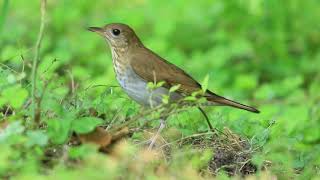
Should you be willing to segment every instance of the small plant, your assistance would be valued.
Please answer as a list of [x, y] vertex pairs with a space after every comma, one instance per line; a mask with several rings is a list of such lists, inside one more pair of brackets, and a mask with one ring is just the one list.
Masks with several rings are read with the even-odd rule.
[[[2, 0], [0, 6], [0, 179], [193, 179], [232, 179], [236, 178], [271, 179], [315, 179], [319, 176], [320, 158], [320, 112], [319, 103], [320, 97], [319, 18], [320, 14], [318, 1], [245, 1], [231, 0], [176, 1], [170, 5], [157, 1], [71, 1], [48, 1], [46, 6], [46, 1], [18, 1]], [[95, 21], [96, 25], [121, 21], [135, 28], [144, 43], [175, 64], [184, 69], [197, 80], [203, 79], [201, 90], [175, 102], [170, 97], [183, 87], [178, 84], [171, 87], [158, 106], [146, 109], [131, 101], [116, 83], [111, 63], [111, 54], [105, 55], [101, 41], [83, 28]], [[206, 107], [205, 91], [212, 88], [226, 97], [247, 101], [259, 107], [262, 113], [255, 115], [225, 107]], [[147, 150], [151, 137], [155, 134], [162, 114], [168, 116], [165, 128], [155, 143], [154, 149]], [[167, 84], [159, 82], [155, 75], [155, 80], [147, 84], [150, 94]], [[210, 121], [215, 132], [209, 131], [202, 115], [195, 107], [205, 108], [206, 119]]]

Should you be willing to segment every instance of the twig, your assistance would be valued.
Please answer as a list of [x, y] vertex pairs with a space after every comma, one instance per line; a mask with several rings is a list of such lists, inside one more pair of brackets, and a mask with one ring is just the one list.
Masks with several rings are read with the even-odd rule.
[[[149, 122], [156, 120], [161, 119], [161, 117], [161, 116], [166, 116], [166, 117], [176, 114], [178, 114], [185, 111], [186, 108], [182, 108], [178, 109], [171, 109], [173, 110], [166, 112], [168, 113], [162, 113], [162, 115], [161, 114], [160, 117], [156, 116], [148, 119], [138, 128], [137, 128], [133, 131], [131, 132], [136, 132], [141, 130], [149, 124], [147, 123], [151, 123]], [[138, 117], [148, 116], [155, 112], [157, 112], [157, 109], [156, 111], [148, 113], [149, 114], [142, 115], [138, 115]]]
[[[161, 116], [169, 116], [177, 113], [181, 111], [183, 111], [184, 108], [186, 108], [194, 106], [195, 103], [186, 102], [182, 100], [178, 101], [177, 100], [176, 104], [163, 104], [138, 114], [133, 117], [128, 119], [128, 120], [123, 123], [118, 125], [119, 126], [115, 126], [111, 129], [110, 130], [111, 133], [123, 128], [135, 122], [142, 117], [145, 117], [150, 115], [156, 112], [160, 112], [165, 110], [165, 113], [162, 113]], [[146, 122], [149, 122], [153, 120], [159, 119], [159, 117], [153, 117], [155, 118], [151, 118]]]
[[25, 70], [25, 63], [24, 56], [22, 54], [20, 55], [22, 62], [22, 67], [21, 72], [22, 74]]
[[74, 99], [74, 106], [77, 107], [77, 100], [76, 89], [76, 85], [74, 79], [74, 77], [71, 71], [69, 69], [67, 72], [69, 75], [71, 83], [69, 87], [70, 87], [71, 93], [70, 91], [72, 98], [73, 101]]
[[157, 106], [159, 107], [154, 108], [144, 112], [144, 113], [139, 114], [131, 118], [123, 123], [118, 125], [119, 126], [116, 126], [111, 129], [110, 130], [111, 134], [113, 132], [115, 132], [120, 129], [122, 129], [122, 128], [127, 126], [134, 122], [140, 118], [151, 114], [154, 112], [155, 112], [161, 108], [163, 107], [161, 106]]
[[35, 119], [35, 124], [38, 125], [39, 125], [41, 118], [41, 103], [45, 94], [45, 93], [47, 90], [47, 89], [53, 78], [52, 76], [47, 82], [45, 82], [41, 96], [39, 97], [36, 105], [37, 105], [35, 118], [34, 121]]
[[182, 138], [168, 143], [164, 144], [158, 148], [160, 149], [166, 146], [168, 146], [175, 143], [181, 142], [187, 139], [192, 138], [203, 136], [210, 135], [215, 135], [215, 132], [211, 132], [210, 130], [210, 132], [195, 134], [185, 137]]
[[97, 85], [90, 85], [86, 88], [83, 90], [87, 91], [89, 89], [99, 87], [104, 87], [113, 88], [117, 88], [121, 86], [109, 85], [99, 84]]
[[[22, 54], [20, 55], [22, 62], [22, 66], [20, 74], [25, 74], [25, 63], [24, 56]], [[20, 84], [22, 84], [22, 82], [23, 78], [20, 79]]]
[[249, 162], [253, 159], [250, 158], [246, 160], [246, 161], [239, 163], [243, 165], [239, 168], [238, 173], [240, 173], [246, 164], [251, 163]]
[[10, 106], [9, 105], [6, 109], [5, 113], [4, 114], [4, 118], [7, 116], [10, 110]]
[[32, 98], [29, 98], [25, 103], [23, 106], [23, 109], [25, 109], [29, 107], [32, 102]]
[[1, 63], [0, 62], [0, 66], [1, 66], [16, 74], [20, 73], [18, 72], [9, 66], [5, 64]]
[[109, 130], [112, 126], [115, 121], [118, 117], [120, 113], [123, 109], [124, 108], [119, 108], [115, 115], [113, 116], [111, 121], [106, 128], [106, 130]]
[[48, 68], [46, 69], [41, 73], [43, 74], [47, 73], [53, 65], [54, 63], [58, 61], [55, 57], [54, 59], [49, 66], [50, 67], [46, 67]]
[[35, 124], [33, 125], [37, 126], [36, 118], [37, 114], [36, 105], [37, 107], [36, 100], [36, 79], [37, 75], [38, 63], [40, 59], [40, 49], [43, 36], [43, 34], [45, 26], [45, 22], [46, 4], [46, 0], [41, 0], [41, 19], [39, 32], [35, 48], [35, 55], [33, 61], [32, 70], [32, 74], [31, 78], [32, 82], [32, 88], [31, 92], [32, 96], [32, 114]]

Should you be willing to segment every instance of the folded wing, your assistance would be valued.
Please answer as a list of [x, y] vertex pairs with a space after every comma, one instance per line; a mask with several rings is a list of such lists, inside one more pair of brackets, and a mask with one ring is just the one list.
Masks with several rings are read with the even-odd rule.
[[[131, 66], [137, 75], [148, 82], [154, 82], [154, 81], [158, 82], [162, 81], [166, 82], [163, 87], [169, 88], [175, 85], [180, 85], [180, 88], [176, 91], [184, 95], [189, 95], [193, 92], [201, 90], [201, 85], [189, 75], [181, 69], [162, 58], [157, 55], [150, 50], [141, 50], [139, 56], [143, 56], [145, 58], [139, 58], [136, 56], [131, 56], [130, 61]], [[221, 105], [225, 105], [257, 113], [260, 111], [252, 107], [230, 100], [216, 94], [208, 90], [205, 96], [208, 101], [216, 103]]]

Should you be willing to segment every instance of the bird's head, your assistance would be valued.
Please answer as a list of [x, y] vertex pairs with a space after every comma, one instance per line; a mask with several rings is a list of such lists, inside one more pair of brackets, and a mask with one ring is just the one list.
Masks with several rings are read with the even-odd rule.
[[95, 32], [104, 37], [107, 41], [111, 47], [118, 47], [123, 48], [128, 47], [132, 45], [138, 44], [142, 44], [141, 43], [139, 39], [135, 33], [132, 28], [125, 24], [117, 23], [111, 23], [113, 24], [108, 24], [102, 27], [89, 27], [88, 30]]

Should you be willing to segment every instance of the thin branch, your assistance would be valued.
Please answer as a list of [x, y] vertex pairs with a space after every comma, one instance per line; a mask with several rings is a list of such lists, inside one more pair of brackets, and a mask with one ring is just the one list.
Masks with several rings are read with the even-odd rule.
[[[32, 114], [34, 121], [36, 120], [36, 116], [37, 112], [36, 107], [37, 109], [36, 98], [37, 100], [36, 93], [36, 81], [37, 75], [38, 63], [40, 59], [40, 52], [41, 44], [43, 37], [45, 25], [46, 4], [47, 3], [46, 0], [41, 0], [41, 19], [39, 32], [35, 48], [35, 53], [33, 61], [32, 70], [31, 81], [32, 79], [32, 88], [31, 92], [32, 96]], [[36, 126], [36, 121], [35, 124]]]
[[[160, 112], [161, 115], [159, 116], [169, 116], [185, 110], [185, 108], [187, 108], [195, 106], [195, 102], [186, 102], [183, 100], [179, 100], [181, 101], [177, 101], [176, 104], [162, 104], [153, 108], [138, 114], [129, 119], [123, 123], [113, 127], [110, 130], [111, 133], [116, 132], [116, 131], [125, 127], [135, 122], [139, 119], [143, 117], [147, 117], [147, 116], [151, 115], [156, 112]], [[146, 121], [149, 122], [160, 118], [158, 117], [153, 117], [155, 118], [150, 118]]]
[[164, 144], [158, 148], [160, 149], [166, 146], [168, 146], [172, 144], [181, 142], [187, 139], [198, 137], [202, 136], [211, 135], [216, 135], [216, 133], [214, 132], [207, 132], [203, 133], [200, 133], [191, 135], [186, 137], [182, 137], [181, 139], [175, 140], [171, 142]]
[[53, 78], [52, 76], [47, 82], [45, 82], [42, 93], [38, 99], [37, 102], [36, 106], [37, 105], [35, 117], [35, 124], [38, 125], [40, 124], [41, 116], [41, 103], [46, 92], [48, 87], [51, 82]]
[[109, 130], [112, 126], [115, 121], [115, 119], [116, 121], [120, 113], [123, 109], [124, 108], [119, 108], [115, 115], [113, 116], [111, 121], [106, 128], [106, 130]]
[[4, 114], [4, 118], [6, 118], [11, 108], [9, 105], [6, 109], [5, 113]]
[[0, 63], [0, 67], [1, 65], [2, 67], [7, 69], [12, 72], [16, 74], [19, 74], [19, 72], [7, 65], [2, 63]]
[[99, 87], [104, 87], [113, 88], [117, 88], [121, 86], [111, 85], [97, 84], [99, 85], [90, 85], [86, 88], [83, 90], [86, 91], [89, 89]]
[[48, 65], [50, 66], [46, 68], [48, 69], [46, 69], [41, 73], [43, 74], [47, 73], [54, 64], [54, 63], [58, 61], [56, 58], [50, 63], [52, 64]]
[[72, 98], [72, 100], [74, 101], [73, 105], [74, 103], [74, 107], [77, 107], [77, 98], [76, 89], [77, 89], [73, 74], [72, 73], [69, 69], [67, 72], [69, 75], [71, 83], [69, 87], [70, 87], [71, 93], [70, 91]]

